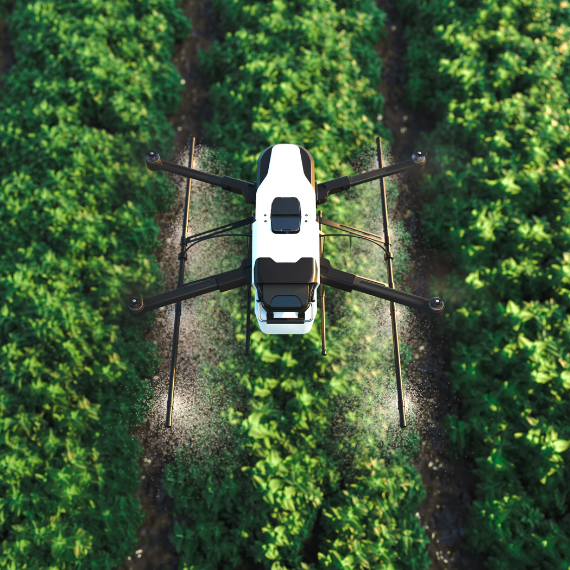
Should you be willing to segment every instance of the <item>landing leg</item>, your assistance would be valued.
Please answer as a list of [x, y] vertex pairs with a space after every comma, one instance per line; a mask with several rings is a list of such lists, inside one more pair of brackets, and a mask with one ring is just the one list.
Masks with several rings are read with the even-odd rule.
[[[250, 355], [250, 339], [251, 317], [251, 285], [247, 285], [247, 307], [246, 330], [246, 346], [245, 355], [248, 356]], [[250, 236], [248, 239], [248, 247], [249, 257], [252, 257], [252, 228], [250, 231]], [[251, 215], [253, 219], [254, 213], [252, 210]]]
[[[177, 302], [175, 306], [175, 313], [174, 328], [170, 371], [169, 386], [165, 427], [172, 427], [172, 419], [174, 392], [179, 338], [181, 311], [181, 302]], [[188, 226], [191, 186], [191, 179], [188, 179], [186, 191], [181, 242], [181, 251], [179, 255], [179, 272], [177, 286], [179, 288], [183, 285], [184, 279], [186, 255], [186, 241]], [[192, 168], [195, 148], [195, 139], [193, 136], [189, 142], [189, 167]]]
[[326, 335], [325, 324], [326, 320], [325, 313], [325, 287], [321, 283], [320, 289], [321, 311], [321, 328], [322, 350], [322, 354], [324, 357], [327, 353], [326, 346]]
[[[324, 285], [320, 284], [320, 289], [321, 313], [321, 330], [322, 350], [322, 354], [324, 357], [327, 353], [326, 348], [326, 322], [325, 299], [325, 290]], [[320, 258], [324, 257], [324, 236], [320, 236]], [[319, 232], [322, 233], [322, 224], [319, 223]], [[318, 214], [319, 218], [322, 218], [322, 209]]]
[[392, 324], [393, 347], [397, 386], [398, 404], [400, 419], [400, 427], [402, 428], [406, 427], [405, 405], [402, 380], [402, 376], [400, 356], [398, 332], [396, 314], [395, 302], [390, 302], [390, 312]]
[[250, 356], [250, 333], [251, 311], [251, 285], [247, 285], [247, 310], [246, 333], [246, 346], [245, 355]]
[[[393, 344], [397, 386], [398, 406], [400, 422], [400, 428], [406, 427], [405, 405], [402, 378], [399, 343], [395, 304], [390, 301], [390, 311], [392, 327]], [[383, 214], [384, 230], [384, 236], [386, 248], [385, 261], [386, 259], [388, 278], [388, 284], [390, 288], [394, 288], [392, 262], [393, 256], [391, 252], [391, 243], [389, 233], [389, 225], [386, 194], [384, 179], [380, 178], [380, 184]], [[383, 156], [381, 138], [377, 137], [377, 152], [379, 168], [383, 168]]]

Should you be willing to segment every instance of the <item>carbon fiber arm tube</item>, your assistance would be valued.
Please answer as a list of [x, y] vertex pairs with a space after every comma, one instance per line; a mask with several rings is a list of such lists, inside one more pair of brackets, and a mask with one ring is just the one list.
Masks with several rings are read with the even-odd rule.
[[429, 313], [434, 314], [440, 314], [444, 307], [443, 302], [439, 303], [436, 309], [432, 308], [432, 300], [424, 298], [388, 287], [387, 286], [360, 276], [356, 276], [355, 280], [353, 290], [390, 301]]
[[442, 313], [444, 309], [444, 301], [437, 297], [430, 299], [424, 298], [408, 293], [391, 288], [382, 283], [332, 268], [328, 260], [321, 258], [320, 268], [321, 272], [321, 284], [331, 286], [349, 292], [353, 290], [390, 301], [429, 313], [433, 315], [438, 315]]
[[137, 297], [133, 297], [129, 299], [128, 306], [131, 315], [139, 317], [149, 311], [155, 309], [212, 292], [218, 290], [224, 292], [251, 283], [251, 258], [242, 261], [241, 268], [216, 275], [198, 282], [189, 284], [179, 288], [144, 299]]
[[149, 151], [146, 160], [148, 169], [152, 171], [163, 170], [189, 178], [215, 185], [234, 193], [242, 195], [247, 203], [255, 203], [256, 185], [245, 181], [225, 176], [222, 177], [172, 163], [161, 159], [160, 155], [154, 151]]
[[425, 154], [420, 150], [414, 152], [410, 160], [399, 163], [350, 177], [343, 177], [317, 184], [317, 204], [322, 204], [328, 199], [329, 195], [341, 192], [354, 186], [396, 174], [412, 168], [423, 168], [426, 160]]

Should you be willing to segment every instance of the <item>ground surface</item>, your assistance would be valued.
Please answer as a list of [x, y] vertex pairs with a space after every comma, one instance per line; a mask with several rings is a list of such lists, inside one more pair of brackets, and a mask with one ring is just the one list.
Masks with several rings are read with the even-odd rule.
[[[408, 369], [409, 389], [423, 410], [419, 417], [423, 445], [415, 461], [428, 493], [418, 511], [432, 541], [429, 550], [433, 570], [447, 568], [459, 570], [481, 569], [485, 562], [464, 550], [464, 527], [469, 505], [473, 499], [475, 481], [471, 473], [472, 466], [462, 460], [450, 458], [441, 430], [444, 414], [456, 412], [460, 403], [451, 393], [445, 376], [446, 360], [445, 342], [434, 334], [428, 321], [417, 319], [416, 334], [410, 334], [404, 340], [413, 346], [415, 360]], [[165, 310], [147, 335], [147, 339], [156, 344], [162, 363], [151, 382], [159, 395], [154, 411], [136, 433], [143, 447], [141, 485], [136, 493], [146, 517], [138, 533], [138, 548], [117, 570], [168, 570], [177, 568], [178, 558], [169, 538], [173, 529], [172, 502], [163, 489], [164, 468], [172, 458], [172, 450], [183, 434], [163, 428], [165, 402], [163, 396], [168, 383], [172, 328], [172, 313]], [[192, 34], [177, 45], [173, 61], [187, 83], [179, 113], [171, 117], [171, 123], [176, 130], [177, 160], [187, 161], [184, 148], [190, 136], [203, 137], [203, 122], [209, 118], [206, 87], [198, 68], [198, 54], [219, 37], [215, 16], [207, 0], [184, 0], [180, 6], [192, 20]], [[403, 103], [403, 90], [406, 79], [403, 61], [405, 50], [402, 21], [392, 0], [379, 0], [379, 6], [388, 13], [387, 34], [377, 47], [383, 62], [383, 77], [379, 89], [386, 99], [383, 120], [394, 136], [393, 155], [403, 161], [414, 150], [419, 133], [434, 128], [430, 118], [414, 112]], [[441, 277], [447, 271], [435, 252], [426, 247], [419, 232], [419, 214], [421, 207], [416, 180], [402, 176], [399, 182], [399, 194], [396, 208], [390, 213], [392, 221], [403, 220], [412, 237], [410, 278], [406, 284], [415, 294], [428, 295], [434, 289], [427, 276]], [[180, 185], [176, 207], [157, 217], [162, 245], [157, 254], [167, 289], [175, 286], [182, 209], [185, 187]], [[192, 331], [183, 324], [178, 362], [179, 377], [188, 382], [192, 377]], [[9, 39], [9, 28], [2, 22], [0, 26], [0, 102], [4, 76], [15, 62]]]
[[2, 90], [4, 86], [4, 82], [3, 78], [15, 62], [14, 55], [11, 46], [9, 36], [9, 30], [4, 17], [0, 22], [0, 102], [2, 98]]
[[[136, 495], [146, 516], [138, 533], [138, 542], [135, 552], [116, 570], [173, 570], [177, 567], [178, 557], [170, 539], [174, 523], [172, 514], [173, 502], [163, 488], [164, 467], [173, 459], [172, 451], [178, 440], [184, 437], [181, 432], [163, 427], [166, 406], [164, 396], [168, 386], [173, 325], [172, 312], [164, 310], [147, 334], [147, 339], [155, 344], [162, 362], [151, 381], [158, 395], [155, 409], [135, 433], [139, 437], [144, 451], [140, 462], [142, 470], [141, 483]], [[198, 69], [198, 53], [206, 49], [217, 37], [218, 32], [214, 13], [206, 0], [185, 0], [179, 4], [192, 23], [192, 31], [189, 37], [176, 45], [173, 62], [186, 82], [181, 104], [177, 114], [169, 118], [175, 130], [177, 150], [171, 160], [188, 165], [187, 143], [192, 135], [201, 141], [204, 123], [210, 115], [205, 84]], [[185, 184], [181, 183], [178, 188], [176, 205], [169, 211], [156, 217], [160, 230], [159, 238], [162, 244], [156, 254], [164, 277], [165, 289], [175, 288], [178, 271], [178, 258], [185, 190]], [[177, 370], [177, 394], [184, 393], [192, 376], [192, 332], [182, 319]], [[182, 182], [177, 176], [177, 182]]]
[[[432, 570], [447, 568], [457, 570], [482, 569], [485, 561], [465, 550], [465, 526], [469, 506], [473, 500], [476, 480], [472, 474], [472, 465], [462, 460], [450, 457], [442, 430], [443, 419], [448, 412], [456, 413], [461, 403], [451, 392], [445, 373], [448, 365], [445, 341], [434, 334], [431, 319], [417, 315], [414, 329], [404, 341], [413, 346], [414, 360], [407, 370], [411, 391], [421, 412], [418, 416], [422, 438], [421, 450], [414, 461], [426, 488], [426, 497], [418, 509], [431, 541], [429, 548]], [[420, 132], [431, 131], [435, 126], [433, 118], [412, 110], [404, 101], [404, 89], [406, 78], [404, 59], [406, 48], [404, 40], [404, 24], [393, 0], [379, 0], [377, 5], [387, 13], [387, 34], [378, 47], [378, 52], [383, 61], [382, 82], [378, 90], [385, 96], [383, 123], [390, 129], [394, 138], [393, 154], [400, 160], [408, 159], [416, 147]], [[417, 179], [404, 174], [400, 180], [398, 200], [390, 220], [402, 220], [412, 239], [410, 275], [405, 285], [415, 294], [430, 297], [437, 293], [437, 285], [429, 281], [432, 275], [436, 282], [443, 277], [448, 269], [442, 261], [440, 253], [430, 249], [422, 240], [420, 229], [420, 215], [422, 203], [418, 190]], [[429, 162], [429, 149], [423, 148], [426, 153]]]

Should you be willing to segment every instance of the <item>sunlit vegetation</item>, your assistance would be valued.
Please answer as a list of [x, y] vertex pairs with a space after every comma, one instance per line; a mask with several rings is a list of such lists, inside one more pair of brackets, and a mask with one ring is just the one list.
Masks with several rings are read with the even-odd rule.
[[423, 214], [425, 235], [453, 267], [444, 284], [449, 308], [442, 329], [449, 339], [451, 355], [450, 381], [461, 397], [462, 406], [459, 418], [449, 418], [449, 435], [458, 454], [474, 458], [479, 482], [467, 532], [472, 549], [488, 556], [487, 568], [530, 568], [567, 569], [570, 556], [569, 484], [570, 408], [570, 135], [570, 6], [568, 2], [538, 1], [426, 2], [404, 0], [405, 12], [410, 22], [407, 35], [408, 47], [409, 99], [419, 108], [435, 114], [439, 124], [424, 145], [432, 150], [435, 167], [423, 186], [428, 201]]
[[[157, 246], [154, 214], [172, 203], [172, 189], [161, 174], [148, 175], [141, 158], [151, 145], [167, 156], [173, 136], [165, 116], [176, 111], [181, 79], [170, 62], [174, 42], [188, 34], [189, 24], [172, 0], [23, 2], [0, 1], [0, 16], [10, 12], [10, 37], [16, 61], [5, 80], [0, 105], [0, 375], [0, 567], [113, 569], [132, 552], [142, 513], [133, 495], [138, 483], [139, 444], [128, 432], [147, 412], [148, 388], [144, 380], [156, 367], [155, 350], [140, 339], [152, 316], [138, 323], [125, 314], [125, 296], [132, 291], [155, 291], [160, 285], [153, 253]], [[409, 102], [439, 120], [423, 146], [429, 150], [428, 175], [424, 181], [423, 234], [453, 269], [434, 290], [444, 291], [448, 307], [439, 330], [448, 337], [451, 354], [449, 379], [463, 401], [459, 416], [447, 418], [453, 451], [474, 460], [479, 481], [467, 531], [470, 548], [487, 556], [487, 567], [567, 569], [570, 558], [569, 472], [570, 308], [570, 62], [570, 7], [567, 1], [402, 1], [407, 26]], [[242, 357], [245, 318], [243, 290], [195, 301], [195, 322], [220, 342], [208, 353], [197, 353], [196, 393], [205, 388], [211, 400], [204, 411], [209, 430], [196, 429], [167, 472], [167, 484], [176, 504], [174, 540], [184, 570], [239, 568], [256, 562], [271, 570], [341, 568], [426, 569], [428, 539], [415, 514], [425, 491], [411, 463], [418, 434], [400, 434], [395, 419], [389, 336], [378, 322], [382, 303], [329, 290], [329, 356], [321, 358], [318, 319], [310, 335], [280, 338], [253, 333], [252, 357]], [[214, 115], [206, 131], [218, 162], [229, 175], [254, 181], [257, 155], [278, 141], [298, 143], [312, 151], [319, 180], [350, 173], [381, 133], [380, 62], [373, 48], [384, 26], [384, 15], [371, 0], [213, 1], [226, 37], [202, 56]], [[371, 186], [329, 199], [324, 215], [346, 222], [377, 219], [377, 188]], [[326, 254], [333, 263], [366, 274], [372, 259], [381, 273], [382, 256], [362, 247], [330, 242]], [[245, 217], [250, 209], [220, 192], [213, 223]], [[227, 248], [224, 269], [236, 266], [246, 252]]]
[[[390, 333], [380, 334], [377, 319], [378, 302], [329, 290], [329, 355], [321, 357], [318, 320], [309, 335], [277, 337], [254, 331], [251, 357], [243, 357], [245, 293], [241, 290], [195, 302], [194, 322], [208, 323], [223, 342], [197, 350], [199, 369], [195, 413], [207, 408], [184, 453], [180, 452], [166, 474], [177, 517], [173, 539], [181, 557], [181, 569], [239, 568], [256, 561], [271, 570], [311, 568], [385, 568], [418, 569], [427, 567], [426, 536], [415, 513], [425, 490], [410, 461], [418, 441], [412, 430], [401, 440], [394, 401], [387, 404], [387, 394], [394, 393]], [[283, 141], [301, 144], [314, 155], [319, 180], [353, 172], [351, 160], [374, 146], [375, 135], [386, 134], [376, 120], [383, 106], [375, 87], [380, 80], [380, 62], [372, 48], [383, 28], [384, 16], [371, 1], [233, 2], [222, 0], [215, 2], [226, 37], [205, 54], [202, 64], [209, 81], [214, 117], [207, 130], [217, 157], [225, 156], [224, 173], [254, 181], [257, 156], [266, 146]], [[324, 207], [325, 214], [340, 221], [358, 222], [378, 213], [378, 185], [332, 198]], [[358, 272], [375, 262], [377, 279], [384, 273], [383, 257], [363, 248], [326, 244], [329, 260]], [[249, 211], [240, 202], [221, 195], [213, 222], [243, 218]], [[223, 254], [234, 267], [246, 254], [245, 248], [238, 254], [229, 247]], [[195, 277], [203, 276], [204, 267], [197, 267]]]
[[174, 41], [188, 33], [188, 22], [171, 1], [78, 0], [74, 1], [16, 3], [8, 23], [16, 62], [4, 80], [0, 111], [0, 237], [0, 564], [1, 568], [115, 569], [134, 549], [136, 531], [143, 515], [133, 495], [138, 485], [139, 444], [128, 432], [143, 416], [148, 385], [142, 380], [156, 367], [155, 353], [140, 340], [145, 323], [134, 323], [125, 312], [125, 296], [138, 285], [150, 286], [158, 280], [153, 255], [157, 230], [153, 218], [159, 205], [167, 203], [171, 193], [167, 182], [148, 178], [142, 159], [150, 142], [168, 148], [173, 137], [165, 116], [177, 107], [180, 77], [170, 62]]

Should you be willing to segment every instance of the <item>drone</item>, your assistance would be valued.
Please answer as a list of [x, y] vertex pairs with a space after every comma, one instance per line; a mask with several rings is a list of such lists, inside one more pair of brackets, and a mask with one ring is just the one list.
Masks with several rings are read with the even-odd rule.
[[[189, 139], [190, 155], [188, 167], [165, 161], [154, 151], [149, 151], [146, 157], [147, 168], [151, 171], [164, 170], [187, 178], [177, 288], [145, 299], [133, 295], [127, 303], [130, 314], [138, 317], [154, 309], [175, 304], [174, 329], [165, 427], [172, 427], [173, 403], [182, 301], [216, 291], [224, 292], [241, 287], [247, 286], [246, 356], [250, 353], [251, 303], [252, 288], [255, 292], [254, 313], [261, 331], [266, 334], [307, 334], [313, 326], [317, 313], [317, 296], [320, 300], [322, 356], [326, 356], [325, 285], [347, 292], [355, 291], [389, 301], [392, 329], [400, 427], [406, 427], [406, 419], [395, 303], [436, 316], [444, 311], [444, 302], [441, 297], [424, 298], [396, 289], [394, 285], [386, 194], [384, 178], [407, 170], [424, 168], [426, 155], [420, 149], [414, 152], [410, 160], [383, 167], [382, 140], [376, 139], [379, 168], [365, 173], [338, 178], [320, 183], [315, 182], [314, 159], [308, 150], [295, 144], [276, 144], [264, 150], [258, 157], [256, 184], [229, 177], [210, 174], [192, 168], [194, 160], [195, 138]], [[247, 204], [255, 205], [255, 211], [247, 218], [190, 236], [188, 232], [191, 180], [206, 182], [242, 196]], [[331, 195], [374, 180], [379, 180], [383, 215], [383, 236], [325, 219], [316, 207], [324, 204]], [[387, 268], [388, 284], [335, 269], [324, 256], [325, 237], [338, 235], [354, 237], [373, 243], [383, 249]], [[247, 237], [249, 255], [236, 269], [184, 284], [185, 264], [189, 247], [216, 237]], [[325, 226], [343, 233], [327, 234], [322, 230]], [[233, 234], [238, 228], [248, 228], [247, 233]]]

